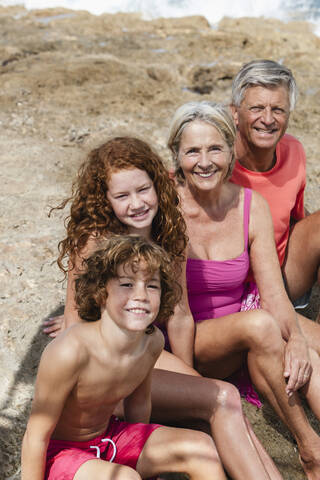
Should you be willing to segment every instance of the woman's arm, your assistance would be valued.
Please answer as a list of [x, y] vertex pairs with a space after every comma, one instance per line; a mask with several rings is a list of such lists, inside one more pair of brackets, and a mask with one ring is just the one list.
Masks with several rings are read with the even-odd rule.
[[298, 389], [308, 380], [311, 374], [311, 368], [307, 345], [306, 341], [299, 326], [296, 313], [286, 293], [275, 246], [272, 219], [268, 205], [264, 198], [256, 192], [253, 192], [250, 215], [249, 236], [251, 266], [259, 291], [261, 299], [261, 307], [270, 313], [277, 321], [280, 327], [283, 338], [286, 342], [285, 365], [284, 374], [288, 379], [287, 389], [288, 393]]
[[194, 320], [189, 307], [187, 292], [186, 277], [186, 262], [183, 262], [180, 278], [180, 283], [182, 290], [182, 297], [175, 309], [174, 314], [167, 322], [167, 331], [172, 353], [183, 360], [187, 364], [192, 367], [193, 365], [194, 338], [195, 332]]

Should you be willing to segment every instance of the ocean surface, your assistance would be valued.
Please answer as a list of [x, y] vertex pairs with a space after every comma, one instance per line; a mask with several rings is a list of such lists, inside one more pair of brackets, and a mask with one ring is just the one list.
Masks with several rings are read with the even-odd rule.
[[283, 21], [298, 20], [304, 20], [313, 23], [315, 33], [320, 34], [320, 0], [224, 0], [223, 2], [215, 0], [120, 0], [17, 0], [0, 0], [0, 6], [23, 4], [28, 9], [34, 9], [49, 8], [58, 6], [78, 10], [85, 10], [97, 15], [104, 13], [129, 12], [140, 12], [146, 20], [158, 17], [178, 17], [192, 15], [202, 15], [206, 17], [212, 26], [216, 25], [225, 15], [233, 18], [246, 16], [253, 17], [277, 18]]

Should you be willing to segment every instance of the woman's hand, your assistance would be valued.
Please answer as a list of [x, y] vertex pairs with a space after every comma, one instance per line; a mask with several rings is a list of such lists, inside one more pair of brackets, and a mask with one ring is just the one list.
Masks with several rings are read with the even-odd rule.
[[66, 328], [66, 323], [64, 314], [59, 316], [54, 317], [50, 317], [49, 319], [43, 321], [43, 333], [47, 334], [49, 337], [54, 338]]
[[284, 375], [288, 380], [286, 392], [289, 397], [296, 391], [306, 384], [310, 378], [312, 372], [312, 368], [308, 348], [307, 343], [302, 334], [296, 334], [288, 339], [285, 349], [285, 360]]

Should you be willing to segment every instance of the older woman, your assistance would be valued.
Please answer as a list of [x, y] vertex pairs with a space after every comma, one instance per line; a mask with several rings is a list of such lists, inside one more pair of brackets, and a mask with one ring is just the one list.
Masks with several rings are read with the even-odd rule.
[[[176, 329], [168, 327], [169, 339], [173, 352], [177, 354], [175, 346], [184, 342], [180, 335], [185, 334], [186, 343], [195, 334], [194, 354], [196, 367], [203, 375], [223, 379], [236, 372], [246, 362], [254, 385], [267, 399], [291, 431], [297, 442], [303, 467], [309, 479], [320, 478], [320, 439], [306, 419], [297, 390], [302, 390], [315, 413], [320, 419], [320, 407], [317, 398], [320, 392], [320, 365], [318, 352], [309, 348], [297, 322], [296, 315], [285, 291], [274, 244], [272, 222], [267, 203], [259, 194], [229, 182], [234, 162], [234, 152], [235, 129], [229, 111], [221, 105], [208, 102], [191, 102], [180, 107], [175, 114], [171, 126], [168, 145], [172, 152], [176, 170], [177, 187], [180, 195], [189, 238], [188, 257], [186, 270], [189, 305], [195, 324], [195, 331], [179, 332], [180, 338], [173, 336]], [[250, 266], [260, 293], [262, 310], [240, 312], [246, 293], [246, 282]]]

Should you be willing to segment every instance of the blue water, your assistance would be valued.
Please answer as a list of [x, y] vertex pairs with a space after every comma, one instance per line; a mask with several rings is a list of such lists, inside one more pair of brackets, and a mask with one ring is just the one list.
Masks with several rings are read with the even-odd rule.
[[227, 0], [222, 1], [206, 0], [133, 0], [19, 0], [0, 0], [0, 5], [4, 6], [21, 4], [30, 9], [47, 8], [59, 6], [76, 10], [80, 9], [85, 10], [97, 15], [104, 13], [129, 12], [140, 12], [145, 19], [149, 19], [159, 17], [178, 17], [190, 15], [204, 15], [213, 26], [225, 16], [236, 18], [245, 16], [256, 17], [276, 18], [283, 21], [298, 20], [305, 20], [313, 23], [315, 32], [320, 34], [320, 0]]

